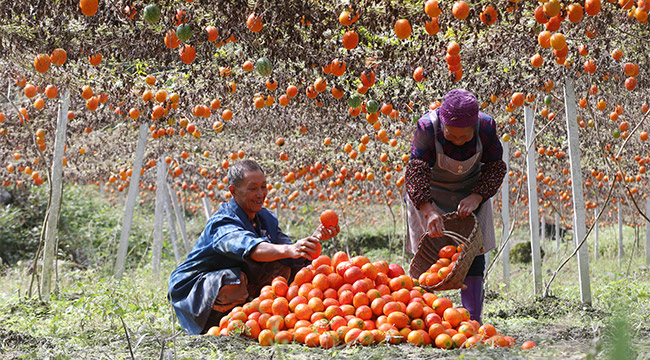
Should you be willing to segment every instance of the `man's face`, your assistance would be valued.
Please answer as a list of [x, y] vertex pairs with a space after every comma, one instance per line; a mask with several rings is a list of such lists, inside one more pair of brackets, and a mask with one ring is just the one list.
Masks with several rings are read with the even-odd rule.
[[257, 170], [252, 171], [248, 170], [245, 170], [243, 179], [239, 186], [232, 186], [231, 192], [239, 205], [251, 218], [262, 209], [268, 191], [265, 176], [261, 171]]
[[445, 139], [451, 142], [457, 146], [462, 146], [473, 138], [475, 131], [475, 126], [465, 127], [456, 127], [447, 125], [443, 125], [443, 130]]

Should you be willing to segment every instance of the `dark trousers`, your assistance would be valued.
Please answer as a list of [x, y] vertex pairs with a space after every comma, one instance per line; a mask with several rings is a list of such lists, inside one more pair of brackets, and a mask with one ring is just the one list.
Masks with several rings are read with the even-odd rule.
[[[266, 285], [270, 285], [273, 279], [278, 276], [283, 276], [290, 284], [295, 276], [300, 267], [293, 268], [285, 265], [277, 261], [265, 263], [254, 272], [242, 273], [247, 278], [246, 282], [242, 281], [248, 293], [248, 301], [259, 296], [262, 288]], [[219, 326], [220, 320], [231, 310], [223, 311], [218, 311], [213, 309], [210, 314], [206, 323], [202, 330], [203, 335], [213, 326]], [[244, 303], [231, 303], [229, 309], [231, 309]], [[221, 289], [215, 302], [219, 302], [220, 297], [223, 297]], [[229, 290], [224, 288], [223, 290]]]
[[466, 276], [468, 277], [471, 276], [478, 276], [482, 277], [484, 276], [485, 266], [485, 258], [484, 254], [478, 254], [474, 259], [470, 267]]

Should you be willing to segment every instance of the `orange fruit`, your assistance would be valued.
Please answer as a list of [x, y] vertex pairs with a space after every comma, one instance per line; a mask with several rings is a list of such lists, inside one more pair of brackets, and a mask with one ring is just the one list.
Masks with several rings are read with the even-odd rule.
[[400, 19], [398, 20], [397, 20], [394, 26], [394, 30], [397, 37], [402, 40], [407, 38], [411, 35], [412, 29], [410, 23], [407, 19]]
[[494, 326], [490, 324], [484, 324], [480, 326], [478, 330], [478, 334], [483, 336], [485, 338], [490, 338], [495, 335], [497, 334], [497, 332]]
[[98, 0], [80, 0], [79, 2], [79, 6], [81, 10], [82, 13], [86, 16], [91, 16], [95, 15], [98, 9]]
[[528, 340], [530, 341], [526, 341], [522, 344], [521, 349], [525, 350], [527, 349], [531, 349], [536, 346], [536, 343], [532, 341]]
[[359, 328], [350, 328], [345, 335], [344, 340], [345, 344], [352, 344], [356, 342], [359, 336], [363, 330]]
[[321, 224], [322, 224], [326, 227], [336, 227], [338, 224], [338, 216], [334, 211], [330, 210], [325, 210], [325, 211], [321, 213], [320, 218]]
[[261, 334], [261, 329], [259, 323], [255, 320], [247, 320], [245, 323], [245, 336], [253, 338], [258, 339], [260, 332]]
[[319, 334], [311, 332], [305, 336], [305, 340], [304, 343], [309, 347], [315, 347], [319, 345]]
[[456, 348], [461, 348], [467, 340], [467, 336], [461, 333], [458, 333], [454, 335], [453, 334], [452, 339], [453, 343]]
[[331, 332], [325, 332], [319, 336], [319, 342], [321, 347], [325, 349], [327, 349], [331, 348], [336, 345], [337, 341], [334, 336]]
[[275, 281], [275, 279], [272, 283], [271, 288], [273, 292], [276, 296], [283, 297], [286, 295], [289, 287], [285, 281]]
[[438, 2], [437, 0], [428, 0], [424, 5], [424, 9], [426, 14], [432, 18], [438, 17], [441, 13]]
[[67, 58], [67, 54], [65, 50], [61, 48], [55, 48], [50, 56], [50, 58], [51, 64], [55, 66], [61, 66], [66, 62]]
[[399, 329], [401, 329], [407, 326], [408, 322], [408, 316], [404, 313], [400, 311], [394, 311], [387, 315], [388, 324], [389, 323], [393, 325]]
[[407, 337], [407, 341], [416, 346], [424, 346], [425, 344], [425, 334], [428, 338], [428, 334], [422, 330], [416, 330], [410, 332]]
[[455, 18], [459, 20], [463, 20], [466, 19], [469, 14], [469, 6], [466, 2], [461, 0], [462, 1], [458, 1], [453, 5], [452, 9], [452, 13]]
[[357, 317], [363, 320], [368, 320], [372, 319], [373, 313], [370, 307], [366, 305], [362, 305], [358, 307], [357, 308], [355, 314]]
[[227, 329], [227, 333], [232, 336], [234, 335], [238, 335], [243, 334], [245, 327], [244, 322], [241, 320], [236, 319], [238, 320], [231, 320], [228, 322]]
[[413, 302], [409, 303], [406, 309], [406, 313], [411, 319], [420, 318], [422, 317], [424, 311], [424, 307], [422, 303], [417, 302]]
[[284, 317], [280, 315], [271, 315], [273, 316], [269, 317], [266, 323], [266, 327], [276, 333], [281, 330], [285, 329]]
[[442, 298], [437, 298], [433, 303], [431, 307], [438, 315], [442, 317], [444, 313], [444, 311], [448, 308], [452, 308], [453, 304], [451, 300], [447, 298], [441, 297]]
[[462, 316], [460, 312], [456, 309], [452, 307], [445, 309], [445, 310], [443, 314], [443, 319], [448, 322], [451, 326], [455, 328], [459, 325], [462, 320]]
[[561, 33], [554, 33], [550, 38], [550, 42], [551, 48], [552, 46], [554, 50], [562, 50], [565, 46], [566, 48], [566, 41], [565, 36]]
[[468, 338], [474, 335], [475, 335], [475, 331], [473, 327], [469, 324], [465, 323], [461, 323], [461, 324], [458, 328], [458, 333], [465, 335]]
[[288, 344], [292, 342], [293, 340], [293, 336], [290, 332], [286, 331], [283, 330], [276, 333], [274, 339], [275, 343], [280, 344]]
[[446, 333], [443, 325], [439, 323], [434, 323], [429, 326], [428, 333], [431, 339], [436, 339], [438, 335]]
[[435, 344], [438, 348], [445, 349], [450, 349], [453, 345], [454, 343], [449, 335], [445, 333], [436, 336], [435, 340]]
[[412, 330], [424, 330], [426, 327], [425, 321], [420, 318], [416, 318], [412, 320], [410, 326]]
[[273, 299], [272, 308], [272, 313], [275, 315], [287, 316], [289, 313], [289, 305], [287, 300], [283, 297], [279, 297], [274, 300]]
[[447, 49], [447, 53], [451, 56], [459, 56], [460, 46], [457, 42], [454, 41], [452, 41], [448, 44]]
[[220, 329], [218, 326], [212, 326], [208, 331], [206, 334], [207, 335], [211, 335], [215, 336], [219, 335]]
[[305, 344], [305, 341], [308, 334], [312, 333], [312, 330], [308, 327], [304, 326], [306, 327], [300, 327], [295, 329], [294, 334], [294, 340], [299, 343], [304, 344]]
[[34, 59], [34, 66], [36, 70], [40, 73], [46, 73], [49, 68], [51, 63], [50, 56], [45, 54], [38, 54]]
[[258, 337], [258, 340], [261, 346], [269, 346], [273, 344], [275, 337], [272, 331], [267, 329], [261, 331]]
[[358, 335], [356, 341], [357, 341], [362, 345], [366, 346], [371, 345], [374, 341], [374, 336], [372, 332], [368, 330], [362, 330]]

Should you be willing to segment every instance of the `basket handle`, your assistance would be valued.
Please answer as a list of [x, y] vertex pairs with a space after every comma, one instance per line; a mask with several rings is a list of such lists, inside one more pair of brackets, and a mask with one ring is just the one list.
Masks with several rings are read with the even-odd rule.
[[[444, 230], [442, 231], [443, 235], [447, 236], [461, 243], [461, 244], [468, 245], [470, 244], [470, 242], [467, 238], [460, 234], [453, 231], [448, 230]], [[426, 236], [431, 237], [427, 231]], [[418, 245], [421, 246], [422, 241], [420, 241]], [[424, 235], [420, 240], [425, 239]]]
[[443, 235], [447, 236], [465, 245], [469, 245], [470, 241], [468, 239], [461, 235], [455, 232], [448, 230], [443, 230]]

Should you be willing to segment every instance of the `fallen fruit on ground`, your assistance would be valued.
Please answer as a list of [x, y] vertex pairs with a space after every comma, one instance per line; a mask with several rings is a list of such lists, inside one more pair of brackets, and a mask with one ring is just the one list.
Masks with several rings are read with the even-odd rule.
[[[363, 256], [349, 257], [345, 252], [337, 252], [332, 260], [327, 255], [316, 256], [310, 265], [301, 269], [290, 284], [282, 277], [275, 278], [271, 285], [263, 286], [260, 296], [245, 304], [234, 308], [221, 320], [220, 325], [210, 329], [207, 335], [243, 336], [257, 339], [260, 345], [269, 346], [275, 343], [298, 343], [313, 347], [331, 348], [343, 344], [369, 345], [383, 343], [398, 344], [408, 342], [416, 346], [433, 346], [444, 349], [475, 346], [479, 344], [486, 344], [495, 347], [509, 347], [517, 342], [512, 338], [501, 334], [490, 324], [481, 324], [469, 318], [469, 312], [461, 307], [454, 307], [451, 300], [425, 291], [396, 264], [385, 265], [383, 261], [373, 262]], [[448, 248], [445, 252], [456, 253], [457, 249]], [[528, 341], [521, 346], [530, 346]]]

